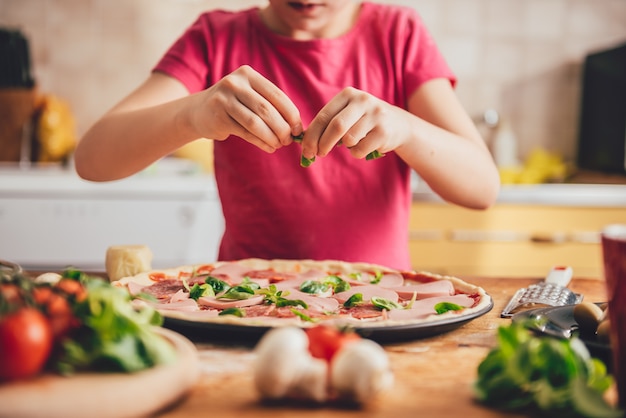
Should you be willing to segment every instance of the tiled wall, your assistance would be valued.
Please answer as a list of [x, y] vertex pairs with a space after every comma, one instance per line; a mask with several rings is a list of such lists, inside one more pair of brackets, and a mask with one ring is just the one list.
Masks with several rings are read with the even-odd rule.
[[[556, 151], [569, 158], [574, 157], [576, 150], [580, 87], [581, 63], [588, 52], [607, 48], [626, 42], [626, 0], [395, 0], [400, 3], [416, 8], [421, 14], [459, 78], [458, 94], [472, 116], [480, 116], [485, 109], [493, 107], [510, 120], [519, 139], [521, 156], [538, 145]], [[189, 23], [203, 10], [217, 7], [236, 9], [265, 3], [260, 0], [38, 0], [0, 0], [0, 25], [20, 28], [30, 40], [35, 73], [40, 90], [58, 95], [69, 101], [77, 118], [79, 134], [83, 133], [92, 122], [146, 77], [152, 65]]]

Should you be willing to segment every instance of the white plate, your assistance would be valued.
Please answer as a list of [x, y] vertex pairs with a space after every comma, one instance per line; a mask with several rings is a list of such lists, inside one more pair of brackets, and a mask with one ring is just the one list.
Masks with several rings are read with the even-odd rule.
[[155, 413], [176, 401], [188, 391], [196, 382], [199, 376], [199, 362], [197, 350], [191, 341], [176, 332], [161, 327], [155, 330], [172, 343], [177, 353], [177, 360], [171, 364], [158, 366], [136, 373], [82, 373], [67, 377], [49, 374], [23, 381], [0, 384], [0, 417], [14, 418], [23, 417], [71, 418], [75, 417], [108, 418], [121, 418], [143, 416]]

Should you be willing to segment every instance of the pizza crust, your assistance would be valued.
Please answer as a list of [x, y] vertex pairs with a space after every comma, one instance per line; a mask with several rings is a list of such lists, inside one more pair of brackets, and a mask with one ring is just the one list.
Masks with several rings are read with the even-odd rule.
[[[279, 273], [304, 273], [311, 270], [320, 270], [328, 274], [346, 274], [360, 272], [401, 273], [404, 277], [411, 276], [421, 278], [425, 281], [447, 280], [451, 282], [456, 292], [469, 295], [476, 295], [477, 302], [474, 306], [465, 308], [461, 311], [451, 311], [441, 314], [434, 314], [424, 318], [408, 320], [394, 320], [377, 318], [371, 319], [356, 319], [346, 315], [324, 320], [324, 323], [332, 322], [342, 326], [356, 326], [360, 328], [370, 328], [411, 325], [452, 320], [475, 315], [477, 313], [488, 310], [494, 304], [491, 298], [482, 287], [474, 285], [456, 277], [420, 271], [410, 271], [404, 272], [379, 265], [361, 262], [354, 263], [336, 260], [298, 260], [249, 258], [235, 261], [222, 261], [206, 264], [185, 265], [174, 268], [144, 272], [136, 275], [122, 278], [114, 282], [115, 285], [127, 287], [129, 283], [148, 286], [156, 282], [149, 277], [155, 274], [172, 278], [191, 275], [200, 268], [210, 265], [216, 268], [231, 263], [235, 263], [245, 266], [251, 270], [272, 270]], [[317, 324], [294, 318], [259, 317], [241, 318], [229, 315], [223, 316], [202, 317], [189, 312], [170, 310], [159, 310], [163, 316], [187, 321], [224, 324], [244, 326], [259, 326], [270, 327], [294, 325], [302, 327], [309, 327]], [[404, 282], [415, 283], [409, 279]]]

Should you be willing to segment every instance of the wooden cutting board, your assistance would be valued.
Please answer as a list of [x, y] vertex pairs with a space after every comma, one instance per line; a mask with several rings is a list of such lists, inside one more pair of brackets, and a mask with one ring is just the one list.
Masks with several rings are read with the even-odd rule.
[[199, 377], [199, 362], [197, 350], [191, 341], [176, 332], [162, 328], [156, 328], [157, 332], [172, 343], [178, 355], [176, 361], [171, 364], [157, 366], [147, 370], [135, 373], [82, 373], [67, 377], [49, 374], [23, 381], [0, 384], [0, 417], [13, 418], [17, 417], [78, 418], [88, 417], [97, 418], [119, 418], [145, 416], [156, 412], [172, 404], [187, 392], [196, 382]]

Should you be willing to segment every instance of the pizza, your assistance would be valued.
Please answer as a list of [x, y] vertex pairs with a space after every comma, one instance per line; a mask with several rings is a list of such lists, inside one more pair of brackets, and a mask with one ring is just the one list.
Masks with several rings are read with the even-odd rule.
[[482, 288], [454, 277], [416, 271], [399, 271], [379, 265], [328, 260], [322, 261], [249, 258], [235, 261], [222, 261], [206, 264], [188, 265], [167, 269], [146, 271], [114, 281], [115, 285], [122, 286], [144, 303], [150, 304], [165, 317], [196, 322], [272, 327], [291, 325], [306, 327], [318, 324], [332, 324], [343, 327], [372, 328], [473, 318], [489, 311], [493, 305], [491, 298]]

